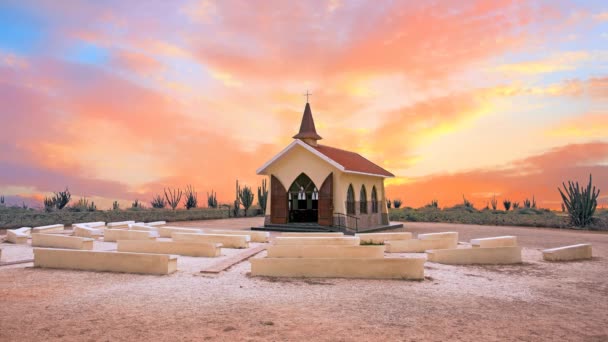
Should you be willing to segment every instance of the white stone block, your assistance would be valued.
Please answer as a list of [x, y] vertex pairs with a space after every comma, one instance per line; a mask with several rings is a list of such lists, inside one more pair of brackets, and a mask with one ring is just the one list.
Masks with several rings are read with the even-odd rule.
[[583, 244], [579, 244], [549, 249], [542, 250], [543, 255], [543, 259], [547, 261], [567, 261], [588, 259], [592, 259], [592, 245], [587, 243]]
[[40, 226], [32, 228], [32, 233], [43, 233], [56, 232], [60, 232], [64, 230], [64, 225], [62, 224], [56, 224], [54, 225]]

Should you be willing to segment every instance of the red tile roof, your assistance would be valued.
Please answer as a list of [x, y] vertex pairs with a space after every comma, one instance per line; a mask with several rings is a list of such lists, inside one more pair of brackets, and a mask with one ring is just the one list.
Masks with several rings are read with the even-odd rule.
[[322, 145], [312, 146], [312, 147], [322, 154], [344, 167], [346, 171], [358, 172], [389, 177], [393, 177], [395, 175], [370, 161], [357, 153]]

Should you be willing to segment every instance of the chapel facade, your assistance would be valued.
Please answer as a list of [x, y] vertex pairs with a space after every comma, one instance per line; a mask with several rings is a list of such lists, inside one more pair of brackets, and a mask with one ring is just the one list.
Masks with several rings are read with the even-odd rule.
[[302, 224], [315, 224], [328, 227], [340, 227], [364, 229], [385, 226], [389, 224], [385, 195], [384, 179], [395, 177], [392, 173], [375, 164], [357, 153], [319, 144], [322, 137], [317, 133], [310, 105], [307, 101], [304, 111], [299, 132], [292, 138], [295, 140], [256, 171], [258, 175], [264, 175], [270, 177], [270, 187], [265, 216], [265, 225]]

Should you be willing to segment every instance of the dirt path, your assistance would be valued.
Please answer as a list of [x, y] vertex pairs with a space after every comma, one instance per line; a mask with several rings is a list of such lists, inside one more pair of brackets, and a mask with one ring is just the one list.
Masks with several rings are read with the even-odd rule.
[[[249, 263], [244, 262], [217, 276], [201, 275], [192, 264], [169, 277], [36, 269], [20, 265], [0, 267], [0, 341], [58, 340], [77, 341], [123, 340], [214, 341], [470, 341], [477, 340], [498, 341], [511, 340], [534, 341], [608, 341], [608, 234], [561, 230], [416, 223], [406, 223], [405, 230], [416, 232], [459, 231], [462, 241], [478, 236], [517, 235], [524, 250], [525, 264], [520, 266], [454, 266], [426, 263], [426, 281], [351, 280], [343, 279], [265, 279], [248, 277]], [[549, 264], [540, 260], [540, 248], [590, 241], [594, 247], [594, 261]], [[206, 220], [205, 225], [238, 229], [257, 224], [255, 218], [212, 222]], [[188, 226], [197, 226], [197, 222], [188, 222]]]

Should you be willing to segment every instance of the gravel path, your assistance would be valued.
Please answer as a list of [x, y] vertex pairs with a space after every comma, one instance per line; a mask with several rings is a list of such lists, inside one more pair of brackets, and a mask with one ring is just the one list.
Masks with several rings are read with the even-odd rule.
[[[250, 264], [243, 262], [216, 276], [204, 275], [199, 272], [203, 265], [219, 259], [180, 257], [178, 272], [170, 276], [157, 276], [36, 269], [29, 264], [0, 267], [0, 341], [64, 340], [69, 341], [158, 341], [242, 340], [251, 341], [459, 341], [485, 340], [490, 341], [518, 340], [529, 341], [608, 341], [608, 234], [564, 230], [415, 223], [406, 223], [405, 230], [415, 232], [459, 231], [461, 240], [498, 235], [516, 235], [524, 249], [524, 264], [515, 266], [453, 266], [425, 263], [426, 281], [252, 278], [248, 276]], [[550, 263], [541, 261], [540, 249], [580, 242], [593, 242], [595, 259], [586, 262]], [[260, 218], [189, 223], [182, 225], [240, 229], [262, 223]], [[1, 245], [5, 253], [10, 249], [25, 255], [29, 247]]]

